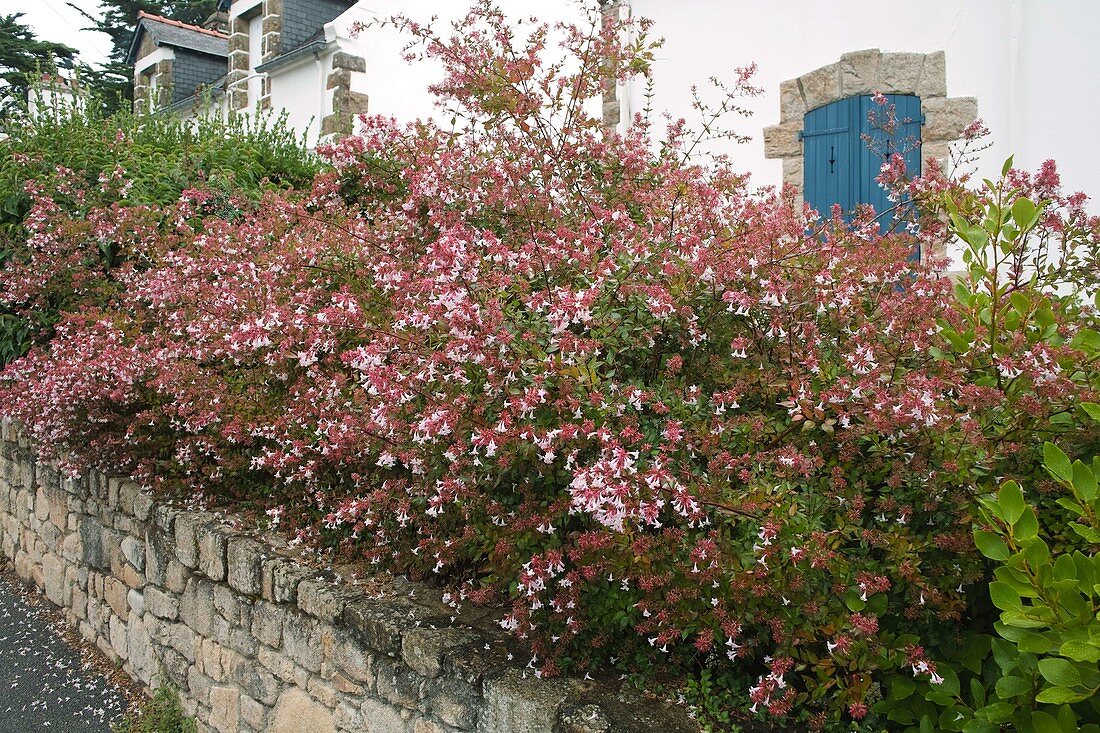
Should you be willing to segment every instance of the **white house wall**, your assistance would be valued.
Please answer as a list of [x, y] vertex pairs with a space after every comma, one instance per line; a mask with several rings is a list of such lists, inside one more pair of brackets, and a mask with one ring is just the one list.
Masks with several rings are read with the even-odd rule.
[[[402, 59], [404, 46], [408, 43], [410, 37], [391, 28], [371, 26], [353, 39], [352, 26], [357, 22], [369, 23], [402, 13], [419, 22], [424, 22], [437, 15], [437, 29], [449, 30], [448, 23], [463, 17], [471, 5], [465, 0], [418, 0], [412, 3], [407, 0], [361, 0], [333, 23], [341, 43], [366, 60], [366, 72], [353, 82], [353, 89], [368, 94], [370, 113], [396, 117], [400, 122], [439, 116], [428, 90], [429, 85], [442, 79], [442, 68], [438, 63], [426, 61], [409, 64]], [[537, 0], [500, 0], [499, 5], [510, 19], [529, 19], [533, 16], [551, 23], [564, 20], [579, 21], [583, 15], [574, 2]]]
[[331, 92], [326, 89], [328, 75], [331, 70], [331, 60], [333, 51], [329, 50], [317, 57], [309, 55], [293, 67], [278, 69], [272, 73], [271, 96], [271, 108], [277, 112], [286, 111], [288, 115], [288, 124], [300, 134], [305, 132], [310, 147], [317, 144], [322, 119], [330, 110]]
[[[706, 91], [709, 76], [732, 79], [732, 68], [758, 63], [757, 85], [764, 89], [763, 96], [743, 101], [753, 117], [731, 120], [733, 128], [754, 138], [749, 144], [722, 146], [740, 169], [751, 172], [755, 183], [777, 185], [781, 180], [780, 161], [765, 159], [761, 128], [779, 122], [779, 83], [837, 61], [843, 53], [876, 47], [885, 52], [946, 52], [947, 90], [951, 97], [977, 97], [980, 115], [992, 132], [993, 147], [984, 153], [979, 174], [995, 175], [1004, 159], [1012, 153], [1018, 165], [1033, 169], [1049, 158], [1057, 159], [1066, 187], [1100, 196], [1100, 147], [1093, 137], [1100, 101], [1094, 92], [1100, 62], [1093, 31], [1100, 28], [1100, 2], [1093, 0], [926, 0], [904, 3], [874, 0], [629, 0], [632, 14], [654, 19], [653, 33], [666, 39], [654, 68], [655, 110], [693, 121], [690, 92], [692, 83]], [[644, 84], [630, 86], [623, 104], [638, 112], [643, 104]]]
[[1018, 151], [1020, 160], [1031, 167], [1047, 158], [1054, 158], [1062, 171], [1065, 184], [1072, 190], [1082, 190], [1094, 197], [1092, 211], [1100, 211], [1100, 144], [1096, 136], [1097, 121], [1100, 117], [1100, 98], [1097, 94], [1100, 71], [1100, 49], [1095, 41], [1100, 25], [1100, 2], [1085, 0], [1063, 0], [1059, 2], [1033, 2], [1022, 3], [1019, 21], [1021, 44], [1017, 70], [1018, 87], [1010, 121], [1013, 126], [1006, 133], [1012, 144], [1005, 149]]
[[[1100, 195], [1100, 151], [1093, 130], [1100, 115], [1100, 96], [1093, 93], [1100, 63], [1092, 32], [1100, 26], [1100, 0], [924, 0], [904, 3], [888, 0], [621, 0], [632, 14], [654, 20], [653, 35], [666, 39], [654, 65], [655, 111], [697, 122], [689, 90], [696, 84], [706, 96], [709, 76], [731, 79], [733, 68], [756, 63], [760, 69], [754, 82], [765, 90], [760, 97], [742, 100], [752, 117], [729, 120], [734, 129], [753, 138], [748, 144], [719, 146], [759, 185], [778, 185], [782, 179], [780, 160], [765, 158], [761, 129], [779, 122], [779, 83], [838, 61], [843, 53], [876, 47], [885, 52], [946, 52], [947, 95], [951, 97], [975, 97], [980, 115], [991, 130], [993, 147], [984, 153], [979, 175], [995, 175], [1005, 157], [1013, 153], [1019, 165], [1034, 169], [1049, 157], [1058, 161], [1067, 188]], [[438, 62], [407, 63], [401, 58], [408, 37], [394, 29], [373, 26], [356, 35], [353, 25], [404, 13], [421, 22], [438, 15], [440, 27], [466, 13], [468, 0], [362, 0], [325, 28], [333, 44], [321, 55], [326, 79], [336, 49], [364, 58], [366, 71], [352, 73], [351, 90], [367, 94], [369, 111], [406, 121], [439, 115], [426, 88], [443, 76]], [[273, 71], [271, 108], [288, 110], [291, 124], [316, 142], [323, 117], [333, 113], [332, 93], [311, 55], [307, 62]], [[582, 13], [572, 0], [497, 0], [510, 19], [537, 17], [549, 21], [578, 19]], [[625, 112], [641, 111], [645, 85], [636, 81], [621, 92]], [[247, 3], [234, 3], [234, 13]]]

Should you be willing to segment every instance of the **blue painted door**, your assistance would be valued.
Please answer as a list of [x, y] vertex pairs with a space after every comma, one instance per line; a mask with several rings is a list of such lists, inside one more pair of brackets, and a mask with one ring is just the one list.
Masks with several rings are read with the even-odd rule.
[[897, 204], [888, 200], [886, 192], [876, 181], [885, 158], [896, 152], [903, 154], [909, 176], [918, 176], [921, 170], [920, 136], [922, 120], [920, 98], [910, 95], [886, 95], [889, 102], [895, 106], [898, 124], [891, 134], [882, 128], [883, 119], [874, 124], [869, 120], [872, 110], [880, 118], [884, 118], [883, 108], [875, 104], [870, 95], [846, 98], [815, 109], [805, 115], [803, 132], [804, 154], [804, 198], [821, 216], [829, 217], [832, 205], [837, 204], [849, 215], [858, 204], [870, 204], [881, 214], [884, 226], [895, 217], [889, 213]]
[[832, 204], [838, 204], [847, 212], [855, 206], [855, 192], [852, 185], [854, 178], [850, 169], [853, 162], [853, 149], [857, 146], [859, 125], [852, 110], [857, 98], [849, 98], [832, 103], [808, 113], [805, 117], [803, 130], [804, 152], [804, 197], [822, 216], [829, 217]]

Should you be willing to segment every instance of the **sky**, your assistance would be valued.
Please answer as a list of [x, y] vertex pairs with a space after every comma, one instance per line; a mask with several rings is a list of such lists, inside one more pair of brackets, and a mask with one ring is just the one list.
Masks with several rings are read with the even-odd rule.
[[111, 46], [110, 38], [104, 34], [83, 30], [89, 23], [78, 11], [69, 6], [69, 2], [95, 16], [100, 13], [99, 0], [0, 0], [0, 14], [23, 13], [21, 21], [32, 28], [39, 39], [62, 43], [77, 49], [83, 62], [96, 65], [107, 59]]

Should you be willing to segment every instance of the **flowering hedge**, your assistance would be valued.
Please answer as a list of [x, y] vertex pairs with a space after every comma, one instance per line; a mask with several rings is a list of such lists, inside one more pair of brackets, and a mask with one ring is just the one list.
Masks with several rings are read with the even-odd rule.
[[[0, 121], [0, 263], [5, 269], [0, 318], [0, 366], [23, 354], [32, 343], [49, 340], [60, 312], [76, 312], [86, 305], [109, 302], [119, 284], [112, 271], [143, 263], [130, 258], [128, 227], [163, 227], [169, 237], [173, 224], [160, 219], [160, 207], [178, 202], [182, 191], [198, 187], [216, 196], [222, 216], [230, 215], [245, 202], [257, 200], [265, 190], [307, 187], [322, 166], [279, 117], [181, 120], [171, 116], [134, 115], [123, 111], [105, 117], [91, 100], [83, 109], [43, 111], [12, 115]], [[64, 231], [50, 231], [60, 213], [64, 214]]]
[[[1095, 314], [1072, 289], [1094, 262], [1100, 223], [1084, 215], [1084, 198], [1060, 196], [1052, 166], [1033, 177], [1015, 170], [977, 190], [949, 179], [934, 165], [922, 179], [906, 182], [893, 160], [883, 181], [919, 204], [920, 220], [886, 228], [873, 212], [818, 220], [786, 191], [756, 191], [722, 159], [699, 161], [687, 126], [673, 123], [663, 137], [642, 117], [622, 136], [605, 132], [582, 101], [599, 98], [606, 75], [643, 72], [652, 52], [642, 23], [626, 46], [619, 25], [533, 29], [524, 41], [486, 4], [446, 37], [407, 21], [397, 20], [447, 72], [435, 91], [461, 122], [455, 129], [366, 118], [362, 132], [322, 151], [334, 166], [301, 195], [274, 194], [226, 219], [208, 192], [190, 189], [158, 215], [172, 227], [142, 227], [146, 207], [75, 213], [36, 197], [33, 235], [61, 250], [89, 237], [125, 244], [124, 283], [113, 302], [65, 316], [54, 340], [6, 369], [0, 401], [49, 450], [68, 451], [75, 463], [127, 468], [161, 489], [260, 509], [304, 540], [449, 585], [451, 602], [505, 604], [504, 625], [529, 642], [535, 674], [608, 669], [702, 678], [716, 687], [704, 715], [792, 716], [817, 728], [862, 724], [878, 729], [916, 722], [882, 702], [899, 679], [940, 684], [951, 675], [936, 659], [993, 619], [983, 596], [989, 567], [970, 539], [980, 496], [1000, 477], [1040, 477], [1042, 433], [1072, 451], [1097, 440], [1069, 416], [1097, 390]], [[957, 284], [909, 258], [915, 247], [937, 253], [956, 235], [972, 243], [967, 275]], [[5, 270], [4, 293], [36, 285], [27, 270]], [[552, 65], [542, 57], [556, 31], [570, 62]], [[1056, 261], [1032, 263], [1031, 253], [1060, 251]], [[733, 92], [754, 93], [746, 70]]]

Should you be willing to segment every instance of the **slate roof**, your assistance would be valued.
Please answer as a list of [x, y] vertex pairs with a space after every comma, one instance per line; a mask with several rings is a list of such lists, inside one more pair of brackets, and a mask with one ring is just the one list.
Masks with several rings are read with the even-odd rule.
[[127, 63], [132, 64], [136, 61], [135, 55], [143, 33], [149, 33], [157, 46], [167, 46], [186, 49], [218, 57], [228, 58], [228, 36], [219, 32], [154, 15], [141, 11], [138, 16], [138, 23], [128, 52]]
[[357, 0], [284, 0], [281, 19], [281, 35], [282, 47], [280, 55], [267, 63], [278, 62], [280, 58], [290, 56], [299, 50], [324, 39], [325, 34], [324, 27], [356, 4]]

